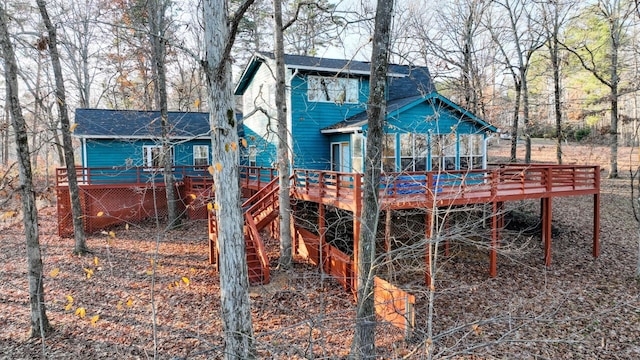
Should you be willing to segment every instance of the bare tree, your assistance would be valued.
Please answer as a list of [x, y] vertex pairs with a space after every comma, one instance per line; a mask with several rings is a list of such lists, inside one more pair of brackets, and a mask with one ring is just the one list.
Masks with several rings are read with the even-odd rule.
[[[583, 68], [592, 74], [598, 81], [609, 89], [610, 119], [609, 139], [610, 151], [610, 166], [608, 178], [618, 178], [618, 130], [619, 114], [620, 76], [623, 66], [621, 56], [630, 18], [634, 15], [635, 7], [633, 1], [623, 0], [599, 0], [597, 4], [587, 7], [586, 11], [592, 12], [607, 25], [607, 42], [593, 44], [582, 38], [574, 47], [565, 43], [565, 47], [576, 56]], [[605, 62], [601, 63], [598, 54], [606, 50]]]
[[155, 104], [160, 109], [162, 153], [162, 163], [167, 203], [168, 220], [168, 228], [174, 228], [178, 226], [180, 221], [179, 216], [175, 183], [173, 172], [173, 162], [171, 138], [171, 125], [169, 124], [168, 109], [166, 71], [166, 44], [167, 40], [166, 21], [166, 13], [169, 6], [168, 2], [164, 0], [149, 0], [147, 4], [149, 9], [148, 16], [149, 35], [152, 46], [153, 61]]
[[546, 40], [546, 45], [549, 55], [552, 71], [552, 77], [554, 92], [553, 101], [555, 121], [556, 137], [556, 159], [558, 164], [562, 164], [562, 141], [563, 137], [562, 130], [562, 98], [561, 75], [561, 29], [566, 22], [571, 8], [573, 4], [569, 2], [563, 3], [558, 1], [540, 2], [541, 19], [543, 35]]
[[375, 268], [376, 235], [380, 208], [378, 200], [380, 181], [384, 124], [386, 117], [386, 99], [387, 77], [391, 31], [391, 24], [394, 0], [378, 0], [377, 4], [370, 73], [370, 91], [367, 110], [368, 126], [366, 149], [366, 167], [363, 180], [364, 184], [363, 203], [360, 235], [356, 254], [357, 268], [357, 294], [356, 325], [354, 339], [351, 348], [351, 356], [357, 359], [375, 359], [375, 313], [373, 291]]
[[289, 151], [287, 117], [286, 87], [283, 36], [282, 0], [274, 0], [274, 54], [276, 62], [276, 96], [275, 101], [277, 109], [278, 146], [277, 150], [279, 185], [279, 210], [280, 250], [279, 267], [286, 269], [290, 268], [292, 263], [292, 246], [291, 223], [290, 216], [291, 212], [290, 195], [290, 170]]
[[493, 24], [487, 26], [492, 35], [493, 40], [503, 56], [505, 66], [513, 78], [516, 95], [514, 102], [514, 116], [512, 124], [511, 155], [511, 161], [515, 161], [518, 136], [518, 128], [520, 113], [520, 103], [522, 99], [522, 107], [525, 143], [525, 163], [531, 163], [531, 139], [529, 131], [530, 117], [529, 118], [530, 109], [528, 75], [533, 54], [544, 45], [544, 39], [540, 36], [540, 32], [533, 28], [538, 25], [532, 16], [533, 2], [526, 0], [496, 0], [492, 2], [498, 6], [498, 12], [505, 16], [492, 17]]
[[28, 270], [29, 294], [31, 314], [31, 337], [44, 337], [50, 328], [46, 312], [43, 281], [43, 266], [39, 241], [38, 218], [38, 213], [35, 200], [35, 195], [27, 134], [26, 122], [23, 116], [19, 96], [17, 76], [18, 68], [10, 37], [8, 32], [7, 17], [4, 7], [0, 7], [0, 42], [5, 65], [5, 78], [7, 89], [7, 94], [16, 141], [17, 147], [23, 211], [23, 221], [26, 239]]
[[56, 97], [61, 127], [64, 153], [64, 162], [66, 167], [70, 200], [73, 219], [74, 237], [74, 246], [73, 253], [81, 255], [88, 252], [84, 229], [82, 208], [80, 201], [80, 193], [76, 174], [73, 145], [71, 137], [70, 124], [67, 105], [66, 94], [59, 53], [57, 47], [57, 32], [48, 14], [44, 0], [37, 0], [37, 4], [48, 34], [48, 46], [55, 78], [56, 88]]
[[[464, 0], [444, 4], [435, 8], [422, 8], [415, 11], [421, 11], [420, 16], [416, 16], [411, 20], [413, 31], [413, 37], [419, 42], [425, 63], [434, 62], [432, 69], [438, 72], [439, 76], [446, 79], [443, 85], [451, 93], [452, 97], [472, 112], [484, 116], [486, 112], [483, 93], [484, 86], [482, 57], [489, 46], [485, 41], [486, 30], [482, 25], [482, 19], [488, 7], [488, 2], [480, 0]], [[423, 17], [432, 17], [431, 21], [425, 21]]]
[[224, 0], [205, 0], [204, 5], [206, 58], [203, 64], [208, 83], [214, 167], [215, 210], [218, 223], [219, 265], [222, 318], [225, 340], [225, 359], [251, 359], [256, 358], [248, 290], [249, 286], [242, 213], [239, 184], [239, 162], [237, 125], [234, 108], [231, 73], [231, 48], [234, 42], [240, 19], [254, 0], [248, 0], [240, 4], [235, 13], [229, 16], [228, 2]]

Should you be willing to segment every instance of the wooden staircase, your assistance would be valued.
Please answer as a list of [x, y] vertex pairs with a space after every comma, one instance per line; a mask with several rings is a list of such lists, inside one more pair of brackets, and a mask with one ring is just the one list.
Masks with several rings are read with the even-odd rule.
[[[279, 210], [278, 194], [279, 190], [278, 178], [275, 178], [243, 203], [244, 215], [245, 222], [244, 231], [249, 281], [251, 285], [266, 284], [270, 282], [269, 273], [269, 260], [264, 247], [260, 232], [278, 218]], [[214, 210], [209, 211], [209, 230], [210, 262], [217, 267], [218, 257], [219, 256], [217, 238], [217, 223]]]

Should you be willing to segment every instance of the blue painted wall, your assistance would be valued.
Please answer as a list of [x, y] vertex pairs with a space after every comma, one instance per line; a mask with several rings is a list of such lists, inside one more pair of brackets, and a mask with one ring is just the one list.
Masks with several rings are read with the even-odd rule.
[[[86, 163], [82, 163], [84, 167], [106, 167], [143, 166], [143, 146], [148, 145], [158, 145], [158, 141], [148, 140], [124, 140], [90, 139], [86, 141], [86, 157], [82, 152], [84, 162], [86, 158]], [[193, 165], [193, 149], [194, 145], [209, 145], [209, 163], [211, 163], [211, 141], [204, 138], [174, 145], [174, 164], [180, 166], [185, 165], [189, 166]]]
[[323, 170], [331, 169], [330, 148], [330, 143], [335, 140], [321, 133], [320, 130], [345, 120], [365, 110], [369, 91], [368, 78], [360, 78], [359, 91], [359, 102], [355, 104], [339, 104], [324, 102], [309, 102], [307, 96], [307, 84], [303, 76], [298, 76], [292, 80], [291, 102], [292, 130], [294, 142], [294, 167]]

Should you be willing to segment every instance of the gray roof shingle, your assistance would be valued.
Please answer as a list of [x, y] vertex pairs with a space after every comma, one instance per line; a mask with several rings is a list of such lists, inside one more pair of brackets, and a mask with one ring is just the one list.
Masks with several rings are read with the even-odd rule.
[[[75, 111], [75, 121], [77, 125], [74, 131], [75, 136], [87, 138], [156, 138], [161, 136], [160, 111], [119, 110], [101, 109], [88, 109], [82, 108]], [[190, 138], [207, 136], [210, 129], [208, 113], [194, 112], [169, 112], [168, 115], [171, 128], [170, 134], [172, 138]]]

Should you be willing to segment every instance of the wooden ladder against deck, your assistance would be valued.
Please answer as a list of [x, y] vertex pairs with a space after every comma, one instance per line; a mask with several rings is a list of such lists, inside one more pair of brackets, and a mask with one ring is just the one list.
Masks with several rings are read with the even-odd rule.
[[[250, 198], [243, 203], [245, 225], [244, 230], [249, 281], [251, 285], [266, 284], [270, 282], [269, 273], [269, 260], [264, 247], [260, 232], [279, 217], [279, 207], [278, 196], [279, 188], [278, 179], [275, 178]], [[218, 258], [219, 254], [217, 240], [217, 226], [214, 214], [209, 212], [209, 221], [210, 262], [217, 265]]]

